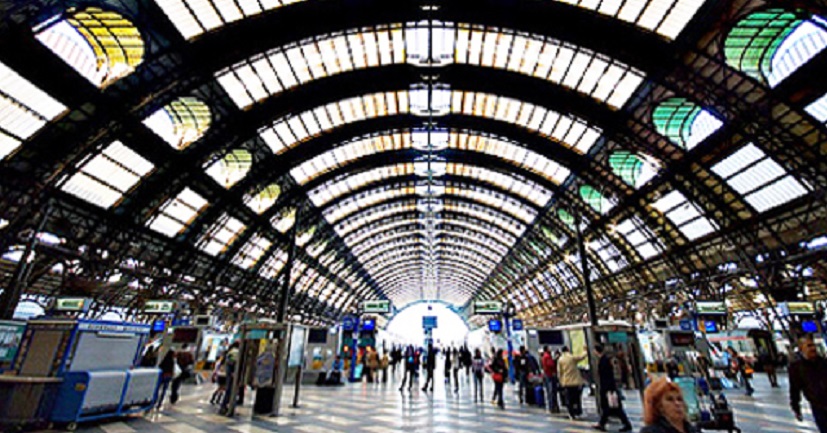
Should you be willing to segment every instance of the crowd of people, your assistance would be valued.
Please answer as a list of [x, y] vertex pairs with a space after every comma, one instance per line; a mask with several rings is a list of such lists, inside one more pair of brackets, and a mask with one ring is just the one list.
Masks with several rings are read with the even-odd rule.
[[[490, 402], [505, 410], [504, 387], [512, 371], [519, 403], [540, 406], [553, 413], [560, 413], [564, 406], [569, 419], [576, 420], [583, 416], [582, 390], [591, 388], [597, 393], [600, 417], [594, 429], [604, 431], [610, 418], [619, 419], [623, 433], [632, 430], [632, 423], [625, 412], [623, 391], [629, 382], [630, 367], [626, 362], [621, 349], [595, 343], [592, 354], [598, 367], [592, 384], [580, 367], [589, 354], [571, 352], [567, 346], [556, 352], [545, 347], [538, 357], [521, 347], [511, 357], [502, 349], [493, 349], [487, 355], [479, 349], [470, 350], [467, 346], [449, 348], [398, 346], [382, 353], [371, 347], [364, 348], [357, 358], [360, 379], [369, 382], [385, 383], [397, 380], [398, 370], [402, 372], [399, 391], [410, 390], [420, 382], [422, 391], [433, 392], [438, 363], [442, 363], [446, 391], [458, 394], [463, 382], [473, 387], [473, 402], [484, 403], [486, 375], [494, 382]], [[795, 419], [802, 420], [802, 395], [809, 401], [814, 420], [820, 432], [827, 433], [827, 362], [817, 351], [812, 335], [799, 340], [799, 351], [789, 366], [790, 403]], [[680, 388], [675, 382], [675, 369], [667, 369], [667, 377], [649, 382], [644, 394], [643, 433], [691, 433], [695, 431], [688, 421], [686, 405]], [[180, 385], [194, 375], [195, 358], [189, 347], [184, 345], [178, 350], [168, 349], [161, 358], [158, 349], [148, 348], [141, 360], [141, 366], [158, 366], [161, 371], [158, 406], [162, 405], [169, 390], [169, 402], [174, 405], [179, 399]], [[239, 343], [235, 342], [220, 354], [214, 365], [212, 380], [217, 386], [209, 402], [223, 408], [227, 406], [236, 363], [239, 358]], [[754, 392], [750, 381], [753, 373], [751, 362], [728, 347], [729, 375], [738, 378], [748, 396]], [[350, 367], [348, 357], [336, 356], [326, 373], [326, 384], [341, 384], [343, 372]], [[779, 387], [775, 370], [768, 371], [770, 363], [765, 354], [759, 353], [771, 387]], [[710, 381], [709, 366], [700, 358], [698, 364], [703, 377]]]

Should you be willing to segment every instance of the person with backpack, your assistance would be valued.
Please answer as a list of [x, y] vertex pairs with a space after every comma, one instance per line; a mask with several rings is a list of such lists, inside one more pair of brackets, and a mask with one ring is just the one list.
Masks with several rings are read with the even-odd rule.
[[558, 384], [557, 375], [557, 365], [556, 360], [552, 354], [549, 347], [545, 345], [541, 363], [543, 372], [544, 384], [546, 389], [549, 411], [553, 413], [559, 413], [559, 405], [557, 395]]
[[476, 402], [478, 396], [480, 402], [483, 402], [484, 389], [483, 384], [485, 364], [485, 361], [482, 356], [480, 349], [477, 348], [472, 359], [472, 363], [471, 370], [473, 375], [474, 389], [474, 401]]

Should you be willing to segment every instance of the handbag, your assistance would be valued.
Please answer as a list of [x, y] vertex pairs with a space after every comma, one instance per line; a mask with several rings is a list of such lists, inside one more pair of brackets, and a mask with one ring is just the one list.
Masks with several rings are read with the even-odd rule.
[[181, 376], [182, 372], [182, 370], [180, 366], [179, 366], [177, 362], [174, 362], [173, 365], [174, 365], [173, 372], [173, 378], [177, 378]]
[[610, 409], [618, 409], [620, 406], [620, 399], [617, 392], [613, 391], [608, 391], [607, 394], [607, 399], [608, 405]]
[[502, 383], [504, 379], [502, 374], [500, 373], [495, 373], [497, 372], [491, 374], [492, 380], [496, 383]]

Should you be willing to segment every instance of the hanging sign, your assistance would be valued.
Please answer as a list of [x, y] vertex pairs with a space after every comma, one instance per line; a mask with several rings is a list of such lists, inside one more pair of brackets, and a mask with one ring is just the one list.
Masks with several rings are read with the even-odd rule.
[[149, 314], [163, 314], [172, 313], [175, 308], [175, 301], [165, 300], [147, 300], [144, 306], [144, 313]]
[[363, 313], [369, 313], [386, 314], [391, 313], [391, 305], [390, 301], [386, 300], [374, 300], [372, 301], [366, 301], [362, 302], [361, 308]]
[[778, 304], [779, 309], [781, 310], [784, 315], [815, 315], [815, 309], [813, 303], [809, 302], [784, 302]]
[[91, 299], [87, 298], [58, 298], [56, 300], [54, 310], [64, 312], [87, 312], [91, 305]]
[[727, 308], [725, 302], [721, 301], [696, 301], [695, 306], [695, 310], [698, 315], [727, 315]]
[[498, 301], [474, 301], [473, 306], [473, 310], [474, 314], [501, 314], [502, 312], [503, 306], [502, 302]]

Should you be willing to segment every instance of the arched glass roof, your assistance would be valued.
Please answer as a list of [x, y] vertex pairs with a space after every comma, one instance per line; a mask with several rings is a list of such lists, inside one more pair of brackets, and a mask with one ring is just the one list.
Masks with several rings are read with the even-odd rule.
[[[129, 263], [132, 300], [158, 293], [199, 299], [248, 312], [273, 311], [286, 296], [291, 312], [330, 323], [366, 299], [389, 298], [398, 305], [435, 297], [464, 306], [474, 298], [514, 302], [520, 315], [538, 325], [583, 316], [586, 265], [603, 316], [628, 314], [657, 300], [712, 296], [727, 271], [762, 273], [824, 265], [812, 246], [827, 233], [822, 222], [827, 178], [823, 49], [827, 46], [823, 6], [693, 0], [539, 0], [519, 9], [504, 1], [481, 2], [463, 15], [462, 3], [436, 1], [427, 11], [413, 4], [305, 1], [153, 0], [143, 4], [92, 1], [62, 11], [45, 0], [10, 6], [8, 14], [33, 31], [27, 34], [0, 27], [0, 37], [17, 37], [15, 44], [0, 46], [0, 218], [2, 257], [21, 259], [12, 240], [42, 219], [45, 230], [64, 241], [49, 254], [71, 255], [78, 273], [97, 273], [95, 263]], [[827, 299], [827, 287], [808, 280], [808, 293], [794, 293], [792, 298]], [[728, 295], [739, 305], [756, 290], [745, 286]], [[29, 286], [43, 294], [60, 292], [35, 280]]]

